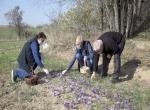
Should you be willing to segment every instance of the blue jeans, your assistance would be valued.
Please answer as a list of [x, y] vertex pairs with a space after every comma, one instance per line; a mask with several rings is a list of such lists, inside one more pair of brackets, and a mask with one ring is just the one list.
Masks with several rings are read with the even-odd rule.
[[[79, 53], [76, 53], [76, 58], [78, 62], [80, 67], [84, 66], [84, 56]], [[87, 58], [86, 65], [90, 68], [91, 72], [93, 68], [93, 59], [91, 58]]]
[[17, 68], [13, 70], [14, 74], [14, 75], [16, 78], [25, 79], [27, 77], [29, 77], [33, 74], [31, 73], [26, 72], [24, 69], [23, 70], [19, 64], [18, 63], [18, 68]]

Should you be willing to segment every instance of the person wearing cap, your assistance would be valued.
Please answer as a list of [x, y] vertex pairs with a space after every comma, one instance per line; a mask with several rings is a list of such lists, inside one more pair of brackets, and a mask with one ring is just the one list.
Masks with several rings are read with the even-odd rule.
[[28, 77], [32, 76], [32, 73], [36, 68], [38, 65], [46, 74], [50, 74], [49, 73], [48, 69], [45, 68], [41, 60], [41, 56], [39, 50], [40, 50], [40, 46], [46, 39], [46, 35], [42, 32], [41, 32], [38, 34], [33, 38], [27, 41], [24, 45], [17, 59], [17, 68], [12, 70], [11, 75], [12, 82], [16, 82], [16, 80], [17, 78], [24, 79]]
[[103, 34], [94, 42], [93, 46], [94, 52], [93, 69], [93, 75], [92, 73], [91, 79], [97, 78], [96, 77], [96, 73], [98, 69], [98, 63], [100, 55], [101, 54], [103, 55], [102, 60], [102, 64], [101, 77], [106, 77], [108, 74], [108, 69], [110, 61], [113, 55], [114, 55], [114, 70], [113, 74], [112, 83], [118, 82], [119, 80], [120, 71], [121, 63], [121, 54], [124, 48], [125, 44], [125, 39], [123, 35], [121, 33], [117, 32], [107, 32]]
[[86, 66], [90, 68], [90, 71], [92, 71], [93, 67], [93, 49], [90, 42], [88, 41], [84, 41], [82, 38], [82, 36], [77, 36], [75, 44], [76, 44], [76, 49], [74, 55], [74, 56], [67, 68], [67, 70], [66, 68], [63, 72], [62, 70], [62, 75], [63, 75], [71, 69], [77, 59], [78, 62], [78, 69], [80, 72], [80, 68], [81, 68], [86, 65]]

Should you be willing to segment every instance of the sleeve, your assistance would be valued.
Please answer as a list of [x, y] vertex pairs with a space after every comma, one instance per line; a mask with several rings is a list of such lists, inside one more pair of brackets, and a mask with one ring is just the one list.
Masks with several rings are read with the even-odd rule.
[[89, 53], [88, 58], [92, 59], [93, 57], [93, 53], [94, 55], [93, 50], [93, 49], [89, 41], [88, 43], [88, 49]]
[[36, 42], [32, 42], [31, 44], [31, 48], [33, 56], [35, 60], [35, 61], [39, 67], [43, 68], [44, 66], [42, 62], [41, 61], [41, 57], [39, 51], [38, 46]]
[[119, 52], [119, 46], [114, 42], [112, 50], [113, 50], [113, 54], [115, 54]]
[[94, 51], [94, 55], [93, 66], [93, 70], [95, 73], [98, 69], [98, 67], [99, 57], [100, 55], [95, 52]]
[[77, 51], [76, 51], [73, 58], [67, 68], [68, 71], [71, 69], [74, 64], [76, 60], [76, 55]]

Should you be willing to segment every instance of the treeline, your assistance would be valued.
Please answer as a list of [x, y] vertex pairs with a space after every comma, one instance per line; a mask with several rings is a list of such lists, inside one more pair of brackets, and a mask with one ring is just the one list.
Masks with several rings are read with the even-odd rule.
[[[131, 36], [149, 28], [150, 16], [150, 0], [72, 0], [74, 3], [73, 7], [69, 9], [66, 13], [59, 15], [58, 19], [54, 20], [50, 27], [53, 28], [53, 27], [58, 30], [61, 31], [70, 32], [78, 34], [78, 33], [82, 34], [87, 37], [91, 37], [96, 35], [99, 33], [106, 31], [115, 31], [120, 32], [126, 36], [127, 38]], [[64, 2], [68, 2], [68, 0], [61, 0]]]
[[32, 27], [29, 27], [31, 26], [23, 22], [23, 12], [20, 8], [19, 6], [15, 6], [15, 7], [6, 13], [4, 14], [9, 23], [9, 26], [13, 28], [15, 31], [19, 39], [19, 40], [25, 38], [27, 39], [35, 34], [34, 33], [33, 31], [30, 31]]

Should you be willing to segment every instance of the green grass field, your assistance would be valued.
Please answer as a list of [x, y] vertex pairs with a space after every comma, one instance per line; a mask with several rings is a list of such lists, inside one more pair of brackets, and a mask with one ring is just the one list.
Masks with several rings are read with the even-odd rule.
[[[126, 110], [122, 108], [125, 106], [120, 104], [123, 103], [121, 104], [125, 103], [123, 101], [127, 100], [129, 104], [130, 108], [127, 109], [130, 110], [149, 110], [150, 104], [150, 89], [146, 86], [144, 87], [142, 82], [140, 82], [133, 80], [117, 83], [119, 84], [111, 84], [110, 79], [111, 81], [111, 77], [109, 77], [105, 79], [97, 78], [99, 79], [95, 81], [91, 81], [89, 76], [84, 76], [80, 74], [79, 74], [77, 70], [70, 71], [67, 77], [64, 76], [66, 80], [69, 78], [77, 78], [75, 79], [79, 80], [82, 78], [91, 86], [87, 87], [83, 84], [84, 85], [78, 85], [82, 87], [88, 92], [90, 89], [94, 88], [105, 91], [106, 95], [102, 96], [100, 100], [103, 102], [95, 101], [94, 103], [93, 101], [91, 107], [90, 105], [90, 110], [101, 110], [109, 108], [111, 106], [119, 106], [117, 110]], [[1, 76], [5, 76], [3, 75], [9, 76], [10, 74], [11, 69], [15, 68], [16, 63], [16, 59], [19, 53], [19, 51], [23, 45], [24, 41], [19, 41], [15, 42], [4, 42], [0, 43], [0, 50], [2, 50], [6, 49], [6, 51], [0, 51], [0, 71]], [[44, 62], [46, 66], [47, 67], [48, 67], [50, 71], [59, 71], [65, 69], [69, 61], [64, 58], [65, 59], [60, 58], [60, 57], [54, 54], [50, 55], [52, 56], [48, 56], [44, 57]], [[29, 102], [31, 103], [34, 98], [34, 94], [37, 94], [41, 91], [37, 91], [34, 87], [30, 88], [31, 87], [26, 87], [19, 91], [23, 91], [24, 94], [20, 95], [19, 95], [21, 99], [23, 104]], [[50, 78], [50, 83], [53, 87], [54, 84], [56, 89], [62, 87], [59, 85], [61, 85], [65, 84], [64, 79], [56, 78]], [[72, 100], [73, 97], [72, 97], [74, 93], [66, 93], [65, 95], [63, 94], [61, 98], [68, 101]], [[81, 102], [81, 105], [77, 104], [79, 110], [89, 110], [89, 108], [85, 106]], [[51, 103], [51, 105], [45, 105], [44, 108], [47, 109], [46, 107], [51, 108], [53, 105], [54, 109], [53, 107], [54, 110], [58, 107], [55, 104]], [[6, 82], [10, 85], [8, 87], [12, 86], [16, 86], [9, 81]], [[119, 94], [117, 99], [116, 100], [113, 98], [115, 94]], [[54, 97], [57, 101], [61, 99], [58, 97]], [[43, 84], [42, 83], [41, 87], [45, 85]], [[63, 104], [62, 104], [58, 106], [63, 106]], [[9, 50], [7, 50], [11, 48], [13, 49]], [[32, 90], [27, 90], [27, 89], [31, 89]], [[38, 94], [37, 96], [36, 98], [38, 98]], [[18, 92], [17, 88], [15, 91], [17, 90]], [[45, 94], [40, 94], [43, 95]]]
[[0, 40], [5, 40], [12, 39], [16, 38], [16, 33], [14, 29], [10, 27], [0, 27]]
[[[1, 41], [6, 40], [10, 40], [14, 41], [18, 39], [17, 34], [14, 28], [12, 27], [0, 27], [0, 40], [3, 40]], [[26, 29], [33, 34], [33, 35], [41, 31], [43, 29], [39, 28], [35, 28], [34, 27]]]

